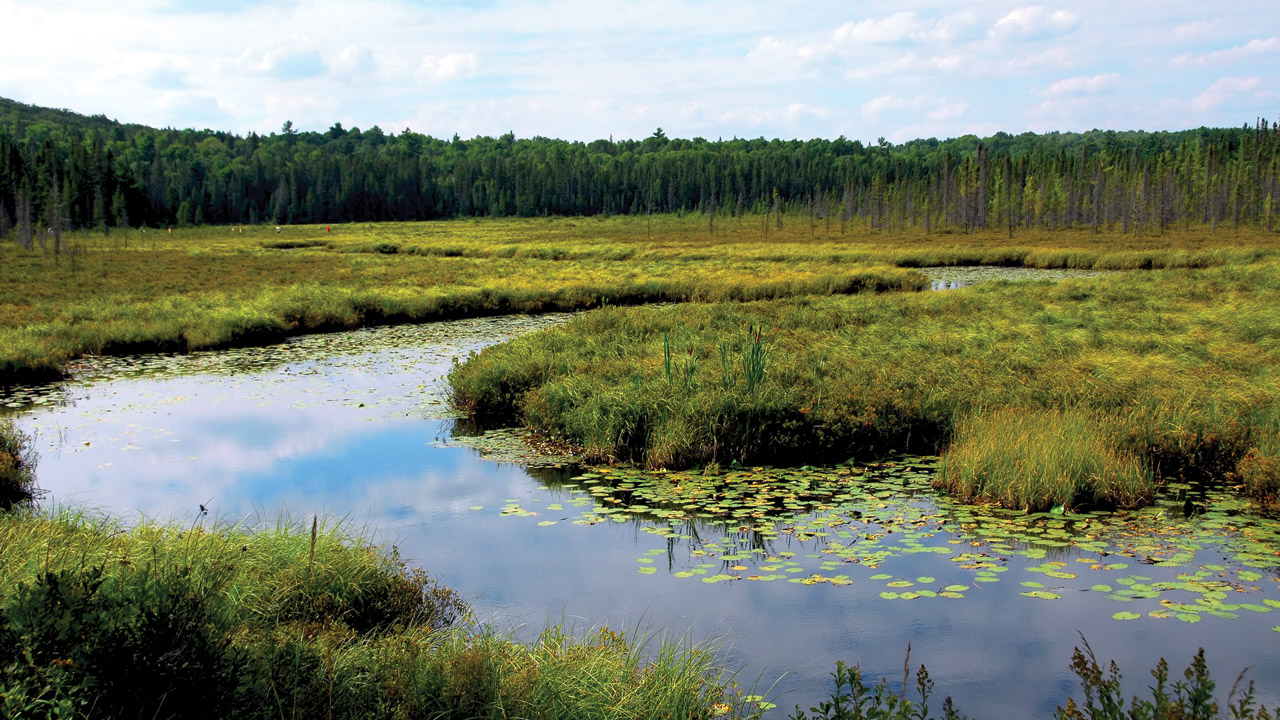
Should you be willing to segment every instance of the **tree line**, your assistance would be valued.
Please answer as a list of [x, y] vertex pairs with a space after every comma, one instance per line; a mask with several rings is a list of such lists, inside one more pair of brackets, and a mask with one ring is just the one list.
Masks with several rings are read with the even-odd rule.
[[670, 138], [660, 129], [642, 140], [575, 142], [542, 137], [437, 138], [406, 129], [399, 134], [334, 125], [322, 132], [298, 130], [290, 121], [270, 135], [151, 128], [0, 100], [0, 237], [14, 233], [29, 248], [33, 234], [119, 227], [414, 220], [460, 217], [679, 213], [731, 214], [807, 215], [812, 226], [819, 220], [886, 231], [907, 227], [942, 230], [1088, 227], [1126, 232], [1160, 232], [1170, 227], [1245, 225], [1273, 230], [1280, 193], [1280, 124], [1261, 120], [1241, 127], [1163, 132], [1124, 131], [976, 136], [867, 144], [846, 138], [801, 140]]

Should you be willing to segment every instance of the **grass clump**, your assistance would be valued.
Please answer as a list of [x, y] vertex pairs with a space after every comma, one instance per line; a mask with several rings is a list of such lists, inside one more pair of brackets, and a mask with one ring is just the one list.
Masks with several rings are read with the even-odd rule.
[[10, 418], [0, 419], [0, 510], [11, 510], [14, 506], [31, 500], [33, 496], [35, 477], [34, 473], [37, 459], [30, 437], [14, 425]]
[[423, 573], [336, 527], [285, 525], [252, 533], [239, 528], [165, 527], [144, 523], [128, 529], [109, 521], [65, 511], [48, 516], [27, 511], [0, 514], [0, 613], [0, 717], [396, 718], [616, 718], [749, 716], [756, 707], [731, 690], [711, 651], [664, 643], [651, 658], [643, 643], [603, 629], [581, 638], [555, 627], [527, 646], [473, 624], [465, 603]]
[[1157, 487], [1151, 471], [1137, 456], [1117, 449], [1115, 440], [1098, 420], [1081, 410], [1007, 408], [973, 415], [956, 422], [952, 443], [944, 450], [935, 483], [963, 501], [994, 504], [1037, 511], [1058, 507], [1066, 510], [1100, 506], [1130, 508], [1150, 502]]

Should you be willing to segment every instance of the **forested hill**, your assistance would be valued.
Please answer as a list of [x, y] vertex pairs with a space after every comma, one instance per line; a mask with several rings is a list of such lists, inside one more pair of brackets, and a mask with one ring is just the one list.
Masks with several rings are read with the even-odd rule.
[[486, 137], [442, 139], [409, 131], [389, 134], [377, 127], [344, 129], [338, 122], [324, 132], [300, 131], [289, 123], [270, 135], [148, 128], [0, 99], [0, 236], [14, 234], [29, 247], [32, 226], [66, 229], [116, 226], [417, 220], [475, 215], [514, 216], [666, 212], [782, 212], [860, 222], [872, 228], [1001, 228], [1082, 226], [1123, 230], [1162, 230], [1168, 226], [1245, 224], [1273, 229], [1280, 188], [1280, 125], [1263, 120], [1238, 128], [1156, 132], [1028, 133], [866, 145], [854, 140], [675, 139], [659, 131], [641, 140], [574, 142], [546, 138]]

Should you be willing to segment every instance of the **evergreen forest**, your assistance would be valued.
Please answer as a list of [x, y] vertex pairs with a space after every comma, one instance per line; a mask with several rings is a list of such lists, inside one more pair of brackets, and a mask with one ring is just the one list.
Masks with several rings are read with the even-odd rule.
[[45, 232], [123, 227], [407, 221], [479, 216], [510, 217], [666, 213], [705, 213], [713, 230], [716, 216], [750, 213], [807, 218], [811, 229], [821, 223], [829, 234], [855, 223], [872, 232], [911, 228], [938, 231], [1092, 228], [1097, 231], [1155, 233], [1186, 226], [1275, 228], [1276, 203], [1280, 196], [1280, 124], [1261, 119], [1237, 128], [1204, 128], [1174, 132], [1112, 131], [976, 136], [868, 145], [847, 138], [800, 140], [670, 138], [660, 129], [642, 140], [576, 142], [547, 138], [485, 137], [443, 139], [405, 129], [399, 133], [334, 125], [324, 131], [301, 131], [288, 122], [269, 135], [154, 128], [0, 99], [0, 237], [12, 234], [27, 248]]

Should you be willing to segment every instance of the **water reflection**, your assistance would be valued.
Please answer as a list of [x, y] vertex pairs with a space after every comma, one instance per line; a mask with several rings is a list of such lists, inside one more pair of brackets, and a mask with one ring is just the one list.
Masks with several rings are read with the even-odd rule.
[[[1150, 618], [1122, 623], [1110, 617], [1122, 604], [1087, 589], [1074, 589], [1057, 602], [1022, 597], [1023, 581], [1044, 578], [1028, 569], [1048, 559], [1074, 564], [1081, 551], [1049, 545], [1039, 560], [1016, 554], [1027, 542], [973, 535], [974, 514], [936, 506], [927, 495], [867, 499], [842, 525], [819, 528], [811, 523], [831, 510], [814, 510], [787, 521], [807, 524], [805, 531], [766, 533], [757, 527], [699, 517], [671, 518], [650, 511], [601, 513], [588, 485], [563, 468], [523, 469], [516, 465], [482, 461], [473, 449], [453, 445], [439, 380], [454, 357], [523, 329], [517, 320], [503, 320], [501, 333], [482, 321], [386, 342], [328, 336], [311, 351], [264, 363], [188, 372], [165, 360], [161, 371], [108, 373], [97, 382], [64, 384], [61, 405], [49, 402], [16, 415], [20, 427], [36, 434], [42, 455], [38, 478], [54, 502], [79, 504], [130, 518], [138, 514], [190, 524], [203, 502], [220, 522], [274, 523], [281, 518], [306, 522], [312, 514], [341, 518], [390, 544], [472, 600], [481, 614], [530, 638], [548, 623], [664, 628], [678, 636], [720, 639], [741, 680], [777, 684], [779, 715], [825, 698], [836, 659], [861, 663], [870, 677], [898, 679], [908, 641], [914, 663], [927, 663], [937, 683], [938, 699], [952, 694], [961, 710], [976, 717], [1048, 716], [1077, 686], [1066, 665], [1082, 631], [1102, 658], [1116, 658], [1137, 693], [1161, 654], [1180, 670], [1203, 645], [1222, 686], [1247, 664], [1274, 706], [1280, 684], [1279, 613], [1241, 612], [1238, 619], [1207, 618], [1194, 625]], [[676, 576], [709, 564], [708, 574], [732, 573], [739, 562], [754, 569], [790, 552], [804, 575], [818, 571], [836, 547], [857, 550], [838, 564], [850, 585], [746, 581], [703, 582], [703, 576]], [[882, 600], [880, 573], [915, 580], [928, 575], [935, 586], [969, 584], [964, 599]], [[950, 554], [968, 550], [992, 552], [1000, 582], [980, 582]], [[1235, 552], [1206, 541], [1186, 566], [1228, 563], [1236, 572]], [[1273, 571], [1267, 573], [1248, 597], [1280, 598]], [[1141, 567], [1153, 578], [1176, 578], [1182, 569]], [[866, 557], [887, 547], [899, 549], [871, 564]], [[896, 520], [909, 517], [930, 523], [908, 529]], [[912, 550], [916, 547], [947, 548], [948, 555]]]
[[1038, 268], [991, 266], [927, 266], [916, 269], [930, 278], [932, 291], [942, 291], [958, 289], [978, 283], [994, 280], [1003, 280], [1013, 282], [1042, 281], [1055, 281], [1076, 278], [1095, 277], [1108, 274], [1100, 271], [1059, 268], [1046, 269]]

